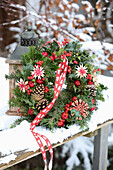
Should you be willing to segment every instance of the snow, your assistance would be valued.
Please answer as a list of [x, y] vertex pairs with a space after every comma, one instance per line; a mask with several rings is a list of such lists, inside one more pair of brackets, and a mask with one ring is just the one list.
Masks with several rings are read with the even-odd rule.
[[27, 19], [28, 17], [28, 15], [27, 15], [21, 19], [11, 21], [10, 23], [8, 22], [2, 24], [3, 26], [11, 24], [13, 24], [11, 25], [19, 23]]
[[[107, 60], [108, 60], [109, 63], [108, 56], [109, 58], [109, 54], [105, 56], [104, 53], [103, 47], [105, 47], [105, 49], [110, 51], [111, 54], [113, 54], [113, 44], [107, 43], [103, 43], [103, 44], [102, 46], [101, 42], [97, 41], [86, 41], [88, 42], [84, 42], [83, 41], [82, 46], [83, 44], [82, 49], [88, 50], [92, 50], [90, 52], [91, 55], [94, 53], [96, 57], [94, 61], [96, 66], [97, 66], [101, 69], [105, 70], [107, 67], [108, 63], [104, 61]], [[98, 59], [101, 58], [101, 60]], [[113, 64], [113, 62], [110, 63]]]
[[[5, 80], [5, 74], [8, 74], [9, 68], [8, 64], [5, 63], [5, 59], [4, 58], [0, 58], [0, 69], [2, 73], [0, 77], [0, 126], [0, 130], [2, 130], [0, 133], [0, 151], [3, 157], [5, 155], [7, 156], [0, 158], [0, 163], [7, 163], [11, 160], [14, 160], [16, 157], [15, 152], [18, 151], [22, 150], [31, 151], [35, 151], [39, 148], [31, 132], [30, 131], [30, 125], [31, 124], [26, 121], [24, 121], [19, 125], [12, 129], [10, 129], [10, 124], [19, 117], [15, 116], [9, 116], [4, 113], [8, 110], [8, 100], [9, 96], [8, 93], [9, 89], [8, 80]], [[103, 84], [108, 86], [109, 89], [106, 91], [104, 91], [105, 102], [99, 102], [99, 109], [93, 113], [93, 114], [89, 123], [89, 131], [94, 131], [99, 123], [100, 124], [101, 124], [113, 118], [112, 104], [113, 102], [113, 87], [112, 89], [113, 79], [110, 77], [108, 77], [100, 75], [99, 78], [99, 82], [103, 83]], [[40, 126], [35, 128], [35, 131], [44, 135], [47, 136], [51, 143], [51, 144], [55, 144], [71, 137], [75, 134], [79, 133], [81, 131], [77, 125], [76, 124], [71, 126], [70, 125], [69, 129], [62, 128], [60, 129], [54, 129], [52, 133], [50, 130]], [[93, 151], [93, 146], [90, 141], [89, 144], [87, 140], [86, 140], [81, 137], [76, 139], [76, 143], [75, 145], [75, 140], [71, 141], [71, 145], [67, 144], [63, 146], [69, 145], [68, 149], [72, 145], [76, 147], [73, 150], [74, 154], [71, 155], [70, 160], [69, 158], [66, 165], [70, 165], [70, 161], [79, 164], [79, 161], [76, 153], [80, 150], [86, 159], [85, 162], [85, 166], [90, 169], [89, 161], [87, 156], [88, 152], [92, 153]], [[87, 48], [97, 51], [98, 51], [98, 55], [99, 54], [101, 50], [101, 46], [99, 42], [84, 42], [82, 48], [86, 49]], [[112, 50], [112, 45], [105, 43], [106, 47]], [[82, 147], [85, 147], [85, 150], [82, 150]], [[112, 141], [112, 135], [111, 137], [110, 141]], [[43, 140], [44, 146], [45, 144]], [[75, 146], [77, 145], [78, 147]]]
[[0, 164], [3, 163], [7, 163], [7, 165], [10, 161], [11, 160], [15, 160], [16, 159], [16, 155], [12, 154], [9, 155], [4, 158], [1, 158], [0, 160]]
[[21, 9], [25, 11], [26, 11], [26, 7], [18, 4], [15, 4], [11, 3], [10, 6], [16, 8]]
[[83, 6], [84, 5], [87, 5], [86, 10], [87, 12], [91, 12], [89, 11], [94, 7], [92, 7], [90, 2], [86, 1], [82, 1]]
[[73, 4], [71, 6], [76, 9], [79, 10], [79, 5], [75, 3], [71, 3]]
[[18, 27], [10, 27], [9, 30], [11, 31], [15, 31], [20, 33], [21, 29]]
[[17, 45], [17, 42], [14, 42], [10, 44], [5, 47], [7, 51], [9, 48], [9, 52], [12, 54], [15, 49]]
[[109, 27], [113, 27], [113, 24], [109, 24]]
[[88, 157], [89, 152], [91, 155], [93, 152], [93, 142], [86, 137], [82, 137], [82, 136], [78, 138], [76, 138], [76, 139], [66, 143], [67, 144], [63, 145], [63, 148], [62, 157], [65, 157], [66, 153], [70, 152], [68, 153], [70, 153], [70, 157], [68, 158], [66, 162], [67, 168], [66, 170], [70, 170], [73, 169], [75, 163], [76, 166], [78, 166], [80, 165], [80, 160], [78, 156], [78, 153], [82, 153], [82, 155], [84, 159], [84, 165], [86, 170], [91, 170], [91, 166], [90, 161]]

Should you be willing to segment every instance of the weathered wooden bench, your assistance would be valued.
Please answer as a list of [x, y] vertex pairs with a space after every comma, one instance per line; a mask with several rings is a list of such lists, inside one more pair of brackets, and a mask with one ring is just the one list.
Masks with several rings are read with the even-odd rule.
[[[63, 144], [78, 137], [83, 136], [90, 137], [94, 136], [94, 148], [93, 165], [93, 170], [106, 170], [107, 168], [107, 162], [108, 144], [108, 128], [111, 123], [113, 123], [113, 119], [111, 120], [109, 120], [102, 124], [98, 125], [96, 129], [92, 132], [86, 131], [78, 133], [71, 137], [66, 140], [65, 139], [62, 143], [58, 143], [54, 145], [53, 144], [53, 149], [54, 148]], [[0, 170], [2, 170], [12, 166], [29, 159], [38, 155], [41, 153], [40, 150], [38, 150], [34, 152], [32, 151], [26, 152], [26, 148], [25, 150], [20, 150], [15, 153], [15, 155], [17, 155], [16, 159], [9, 162], [8, 164], [4, 163], [0, 164]]]

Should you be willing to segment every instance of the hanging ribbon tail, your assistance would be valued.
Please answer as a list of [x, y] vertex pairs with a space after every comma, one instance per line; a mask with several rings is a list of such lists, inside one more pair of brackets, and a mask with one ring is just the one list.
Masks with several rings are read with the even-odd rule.
[[36, 140], [40, 148], [43, 158], [45, 165], [45, 170], [47, 170], [47, 164], [46, 157], [46, 153], [45, 148], [41, 140], [40, 135], [39, 133], [32, 132], [34, 137], [35, 137]]
[[51, 157], [51, 159], [49, 163], [49, 170], [53, 169], [52, 168], [53, 160], [53, 151], [52, 146], [49, 140], [46, 136], [39, 134], [40, 138], [41, 136], [43, 140], [44, 139], [48, 147]]
[[56, 73], [55, 85], [54, 90], [54, 97], [50, 104], [45, 108], [41, 111], [40, 112], [32, 122], [30, 126], [30, 129], [38, 144], [42, 153], [43, 158], [45, 163], [45, 170], [47, 170], [47, 169], [46, 152], [43, 144], [42, 139], [46, 142], [48, 148], [51, 156], [51, 159], [49, 165], [49, 170], [53, 169], [52, 168], [53, 158], [53, 150], [50, 142], [47, 137], [38, 133], [36, 133], [34, 132], [34, 128], [39, 124], [43, 117], [45, 117], [49, 111], [50, 111], [59, 95], [61, 90], [66, 76], [68, 64], [68, 62], [66, 58], [67, 57], [62, 57], [63, 61], [63, 62], [59, 64], [59, 68]]

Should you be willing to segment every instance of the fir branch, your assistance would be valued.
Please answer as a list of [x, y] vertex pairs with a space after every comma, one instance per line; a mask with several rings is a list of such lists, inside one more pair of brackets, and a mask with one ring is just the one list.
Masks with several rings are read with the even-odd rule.
[[57, 107], [55, 107], [55, 110], [53, 116], [49, 121], [49, 124], [52, 125], [52, 123], [57, 113]]

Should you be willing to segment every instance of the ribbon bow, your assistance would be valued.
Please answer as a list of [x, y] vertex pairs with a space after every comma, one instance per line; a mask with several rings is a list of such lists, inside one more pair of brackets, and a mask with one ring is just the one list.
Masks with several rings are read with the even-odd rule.
[[[50, 153], [51, 157], [51, 159], [49, 165], [49, 170], [53, 169], [52, 168], [53, 158], [53, 150], [50, 142], [48, 138], [45, 136], [41, 134], [34, 132], [35, 127], [37, 126], [42, 119], [42, 118], [46, 116], [49, 111], [50, 111], [59, 95], [63, 85], [66, 75], [68, 64], [68, 62], [65, 56], [63, 56], [63, 63], [62, 61], [59, 65], [58, 64], [59, 68], [56, 73], [56, 76], [54, 90], [54, 95], [53, 99], [49, 105], [41, 111], [40, 112], [32, 122], [30, 126], [30, 129], [38, 144], [42, 153], [43, 159], [45, 163], [45, 169], [43, 170], [47, 170], [47, 166], [46, 155], [45, 148], [43, 144], [41, 139], [45, 140], [46, 143]], [[56, 41], [60, 47], [62, 47], [60, 43]], [[52, 41], [47, 42], [49, 43]], [[47, 44], [46, 42], [45, 46]]]

